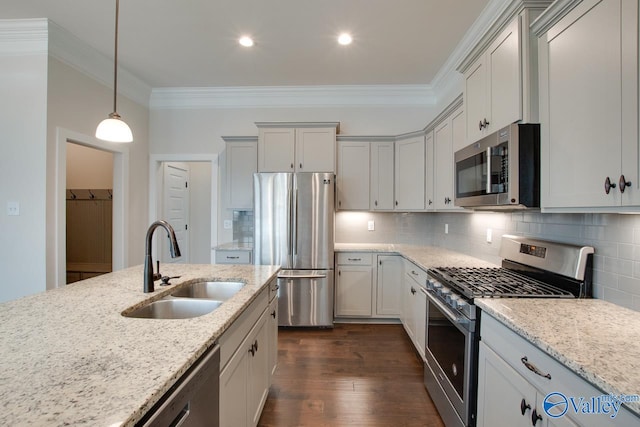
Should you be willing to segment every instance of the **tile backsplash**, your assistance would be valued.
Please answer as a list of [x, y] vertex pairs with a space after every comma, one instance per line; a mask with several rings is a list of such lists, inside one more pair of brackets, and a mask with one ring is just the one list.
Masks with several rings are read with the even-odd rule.
[[[473, 213], [467, 212], [445, 213], [386, 213], [364, 212], [337, 212], [336, 217], [336, 243], [396, 243], [437, 246], [468, 254], [498, 264], [502, 262], [499, 253], [502, 234], [513, 234], [583, 245], [589, 245], [595, 247], [594, 266], [594, 296], [640, 312], [640, 215], [608, 214], [562, 214], [527, 211], [510, 213]], [[375, 224], [375, 231], [367, 231], [367, 224], [372, 219]], [[492, 241], [486, 241], [489, 233]]]
[[233, 241], [242, 242], [244, 243], [249, 242], [253, 242], [254, 218], [253, 211], [239, 211], [233, 210]]

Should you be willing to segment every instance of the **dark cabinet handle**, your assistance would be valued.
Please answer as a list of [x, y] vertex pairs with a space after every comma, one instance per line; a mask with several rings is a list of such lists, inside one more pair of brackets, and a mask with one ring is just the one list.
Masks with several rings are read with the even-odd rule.
[[605, 193], [608, 194], [612, 188], [616, 188], [616, 184], [611, 182], [610, 178], [608, 177], [606, 177], [604, 184]]
[[254, 348], [253, 343], [248, 351], [250, 354], [251, 352], [252, 357], [255, 356], [256, 350]]
[[451, 203], [451, 199], [449, 197], [445, 197], [444, 202], [446, 204], [447, 204]]
[[619, 184], [618, 182], [619, 188], [621, 193], [624, 193], [626, 187], [629, 187], [633, 184], [629, 181], [626, 181], [624, 175], [621, 175], [619, 179]]
[[292, 162], [290, 165], [291, 170], [292, 169], [294, 169], [294, 165]]
[[378, 206], [378, 202], [377, 199], [374, 203], [375, 206]]
[[256, 354], [258, 350], [258, 342], [256, 339], [253, 346], [255, 348]]
[[416, 292], [415, 288], [411, 287], [411, 290], [410, 290], [412, 294], [415, 294]]
[[483, 124], [486, 129], [490, 123], [490, 121], [489, 123], [485, 117], [483, 123]]
[[535, 426], [538, 420], [542, 420], [542, 417], [538, 414], [536, 409], [534, 407], [531, 417], [532, 426]]
[[339, 200], [338, 205], [341, 206], [341, 201], [340, 202]]
[[533, 372], [538, 375], [548, 379], [551, 380], [551, 376], [548, 372], [546, 374], [542, 372], [533, 364], [529, 362], [527, 356], [523, 356], [520, 361], [532, 372]]
[[398, 202], [396, 199], [395, 204], [397, 206], [398, 206]]
[[479, 122], [479, 130], [482, 130], [483, 128], [487, 128], [490, 123], [490, 121], [489, 123], [485, 117], [484, 119]]
[[481, 119], [479, 122], [479, 130], [482, 130], [483, 128], [483, 124]]
[[432, 205], [432, 203], [433, 203], [431, 199], [428, 200], [428, 205]]
[[523, 398], [521, 401], [520, 407], [521, 413], [524, 417], [526, 411], [529, 409], [531, 409], [531, 407], [530, 405], [526, 403], [525, 399]]
[[272, 314], [271, 312], [271, 315], [275, 320], [276, 316], [276, 310], [273, 310]]
[[301, 170], [303, 166], [301, 162], [299, 165], [299, 166]]

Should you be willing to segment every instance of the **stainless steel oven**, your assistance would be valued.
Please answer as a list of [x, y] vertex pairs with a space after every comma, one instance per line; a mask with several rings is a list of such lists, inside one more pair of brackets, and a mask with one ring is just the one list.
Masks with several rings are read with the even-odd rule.
[[475, 416], [475, 410], [473, 406], [475, 367], [472, 362], [476, 359], [478, 345], [475, 332], [475, 320], [468, 317], [452, 308], [445, 303], [448, 294], [451, 302], [452, 295], [447, 293], [431, 276], [427, 283], [426, 343], [425, 354], [426, 359], [425, 372], [425, 385], [439, 410], [441, 417], [447, 426], [467, 426], [466, 420], [472, 420]]
[[491, 297], [581, 298], [591, 296], [592, 256], [594, 248], [586, 246], [579, 246], [515, 236], [503, 235], [501, 242], [502, 267], [477, 268], [469, 267], [438, 267], [428, 269], [426, 288], [427, 301], [425, 355], [425, 385], [447, 427], [458, 426], [471, 427], [476, 425], [477, 377], [477, 358], [481, 317], [474, 303], [474, 298]]

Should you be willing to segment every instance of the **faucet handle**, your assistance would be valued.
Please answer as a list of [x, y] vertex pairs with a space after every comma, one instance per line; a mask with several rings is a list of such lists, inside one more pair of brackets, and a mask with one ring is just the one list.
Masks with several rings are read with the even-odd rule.
[[161, 278], [161, 282], [160, 286], [164, 286], [171, 285], [171, 283], [169, 283], [169, 280], [176, 278], [180, 278], [182, 276], [170, 276], [172, 277], [166, 276], [162, 276]]

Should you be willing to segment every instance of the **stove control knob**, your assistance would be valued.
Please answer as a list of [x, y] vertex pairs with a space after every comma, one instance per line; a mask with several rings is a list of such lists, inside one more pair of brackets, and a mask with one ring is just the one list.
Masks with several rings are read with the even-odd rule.
[[462, 310], [467, 304], [467, 302], [462, 299], [458, 299], [456, 308], [460, 310]]
[[447, 303], [453, 308], [455, 308], [457, 307], [457, 303], [459, 299], [458, 295], [450, 294], [446, 296]]
[[450, 289], [449, 289], [445, 287], [441, 287], [438, 291], [438, 292], [442, 297], [446, 298], [447, 295], [451, 293]]
[[436, 281], [432, 281], [432, 288], [435, 291], [437, 291], [442, 288], [442, 284], [440, 282]]

